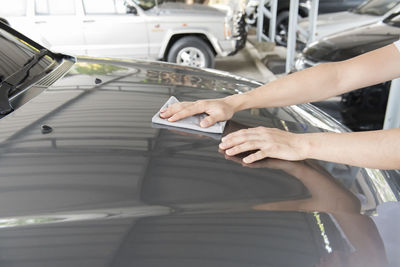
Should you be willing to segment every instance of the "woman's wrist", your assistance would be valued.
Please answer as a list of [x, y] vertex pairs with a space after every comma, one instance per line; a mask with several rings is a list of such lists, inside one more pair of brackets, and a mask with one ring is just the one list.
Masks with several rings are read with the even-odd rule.
[[301, 158], [305, 159], [309, 158], [313, 158], [313, 150], [312, 152], [313, 144], [313, 134], [295, 134], [294, 143], [294, 148], [295, 146], [298, 150]]
[[248, 99], [248, 96], [245, 94], [236, 94], [234, 95], [233, 95], [223, 98], [223, 101], [232, 108], [235, 113], [241, 110], [251, 108], [250, 103], [251, 99]]

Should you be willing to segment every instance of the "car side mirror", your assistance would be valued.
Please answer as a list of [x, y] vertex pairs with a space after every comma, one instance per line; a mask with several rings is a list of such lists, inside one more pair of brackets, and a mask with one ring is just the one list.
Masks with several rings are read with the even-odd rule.
[[136, 15], [138, 14], [137, 10], [134, 6], [128, 5], [126, 6], [127, 10], [127, 14], [131, 14]]

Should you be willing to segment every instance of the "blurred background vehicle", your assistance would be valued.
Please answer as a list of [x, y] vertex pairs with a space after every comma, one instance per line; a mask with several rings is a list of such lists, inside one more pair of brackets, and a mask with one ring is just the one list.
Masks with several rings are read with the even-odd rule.
[[[276, 23], [276, 35], [275, 42], [279, 45], [286, 46], [287, 42], [287, 38], [289, 17], [290, 0], [279, 0], [278, 3]], [[361, 4], [364, 0], [319, 0], [319, 6], [318, 13], [322, 14], [341, 11], [348, 10], [357, 6]], [[257, 21], [257, 10], [260, 0], [249, 0], [246, 9], [246, 20], [249, 25], [255, 26]], [[300, 0], [299, 5], [299, 18], [304, 18], [308, 16], [309, 10], [311, 6], [310, 0]], [[266, 17], [264, 17], [264, 22], [263, 29], [265, 35], [269, 32], [269, 19]], [[265, 2], [265, 6], [269, 6], [269, 1]]]
[[[325, 0], [320, 0], [320, 6], [319, 13], [322, 13], [318, 17], [316, 25], [317, 32], [316, 33], [315, 40], [321, 39], [321, 38], [353, 28], [378, 22], [384, 20], [393, 14], [400, 11], [400, 7], [399, 0], [369, 0], [354, 8], [349, 8], [345, 11], [341, 12], [336, 12], [328, 14], [323, 14], [323, 7]], [[302, 33], [307, 30], [309, 24], [308, 20], [304, 19], [299, 22], [298, 26], [304, 29], [304, 31], [299, 31], [297, 37], [299, 42], [303, 43], [303, 45], [307, 43], [307, 37]], [[334, 2], [333, 0], [328, 2]], [[348, 1], [341, 1], [344, 2]]]
[[0, 10], [0, 16], [13, 27], [40, 43], [49, 47], [56, 51], [77, 55], [124, 58], [154, 59], [167, 61], [184, 65], [200, 67], [213, 67], [215, 56], [227, 56], [233, 54], [245, 46], [247, 32], [245, 27], [243, 14], [239, 11], [229, 14], [208, 6], [195, 4], [190, 5], [152, 0], [135, 1], [123, 0], [36, 0], [32, 1], [22, 0], [13, 1], [1, 0], [0, 3], [8, 8]]
[[[348, 59], [361, 54], [387, 45], [400, 39], [400, 13], [394, 13], [382, 21], [378, 21], [374, 23], [342, 31], [325, 37], [307, 46], [297, 57], [295, 66], [297, 71], [325, 62], [339, 61]], [[382, 129], [390, 86], [390, 82], [385, 83], [372, 86], [348, 93], [341, 96], [340, 111], [344, 121], [343, 122], [353, 130], [369, 130]]]

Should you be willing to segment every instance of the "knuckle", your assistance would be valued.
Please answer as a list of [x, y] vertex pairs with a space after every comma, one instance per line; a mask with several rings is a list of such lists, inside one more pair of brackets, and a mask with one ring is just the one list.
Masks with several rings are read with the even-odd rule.
[[254, 141], [249, 141], [247, 142], [248, 146], [252, 148], [256, 146], [256, 142]]
[[267, 151], [263, 150], [260, 150], [259, 153], [259, 158], [263, 158], [267, 156]]

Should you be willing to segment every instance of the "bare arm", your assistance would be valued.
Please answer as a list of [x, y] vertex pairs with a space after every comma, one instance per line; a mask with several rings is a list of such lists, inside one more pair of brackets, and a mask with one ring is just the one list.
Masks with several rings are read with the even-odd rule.
[[[187, 102], [172, 106], [161, 113], [162, 117], [174, 121], [202, 112], [209, 114], [201, 123], [201, 127], [208, 127], [216, 122], [231, 118], [234, 112], [244, 109], [251, 108], [284, 106], [320, 100], [332, 96], [340, 94], [359, 88], [389, 80], [400, 76], [400, 54], [395, 45], [391, 44], [382, 48], [342, 62], [324, 64], [287, 76], [243, 94], [235, 95], [220, 99], [199, 101], [192, 103]], [[260, 127], [235, 132], [224, 137], [220, 146], [230, 156], [247, 151], [257, 151], [243, 159], [246, 164], [268, 157], [290, 160], [298, 160], [309, 158], [336, 162], [365, 167], [385, 169], [400, 169], [400, 142], [400, 129], [359, 133], [332, 133], [294, 134], [275, 129]]]
[[329, 161], [370, 168], [387, 169], [400, 169], [400, 153], [398, 153], [400, 146], [400, 129], [396, 129], [365, 132], [341, 133], [320, 133], [294, 134], [276, 129], [261, 127], [245, 129], [230, 134], [222, 138], [222, 143], [218, 146], [230, 156], [233, 156], [246, 151], [257, 151], [242, 159], [246, 163], [251, 163], [266, 157], [277, 158], [287, 160], [300, 160], [308, 158]]
[[161, 117], [174, 121], [203, 112], [209, 114], [200, 125], [203, 127], [208, 127], [217, 122], [230, 119], [234, 112], [241, 110], [250, 108], [277, 107], [316, 101], [324, 99], [356, 89], [393, 79], [400, 76], [400, 53], [393, 44], [384, 47], [345, 61], [322, 64], [281, 78], [272, 82], [266, 84], [243, 94], [234, 95], [219, 99], [197, 101], [192, 103], [188, 102], [173, 105], [167, 109], [161, 112]]
[[400, 53], [393, 43], [387, 46], [345, 61], [321, 64], [311, 68], [286, 76], [241, 95], [231, 96], [235, 111], [250, 108], [275, 107], [318, 101], [356, 89], [379, 83], [396, 78], [400, 76]]
[[400, 169], [400, 155], [399, 151], [400, 145], [400, 129], [385, 130], [364, 132], [342, 133], [323, 133], [309, 134], [302, 136], [307, 147], [306, 158], [311, 158], [342, 163], [369, 168], [388, 169]]

